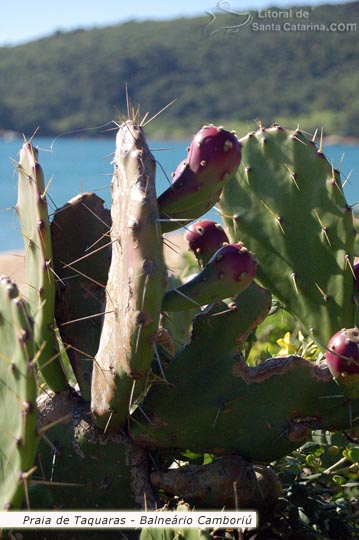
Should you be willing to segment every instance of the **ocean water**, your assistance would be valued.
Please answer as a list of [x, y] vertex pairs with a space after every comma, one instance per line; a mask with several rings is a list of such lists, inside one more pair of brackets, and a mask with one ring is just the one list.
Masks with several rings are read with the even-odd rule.
[[[33, 143], [39, 150], [39, 159], [44, 171], [45, 181], [51, 180], [48, 200], [50, 211], [60, 207], [80, 192], [95, 191], [110, 207], [110, 185], [112, 173], [112, 154], [114, 150], [114, 139], [62, 137], [56, 140], [45, 138], [36, 138]], [[23, 249], [23, 242], [18, 221], [14, 207], [17, 199], [17, 178], [15, 162], [18, 158], [18, 153], [22, 143], [21, 139], [0, 140], [0, 251]], [[359, 146], [351, 145], [333, 145], [324, 147], [324, 152], [329, 160], [335, 167], [340, 169], [344, 178], [348, 177], [344, 189], [348, 203], [353, 204], [359, 201]], [[170, 183], [171, 172], [175, 170], [177, 165], [186, 156], [186, 148], [190, 141], [157, 141], [150, 141], [149, 145], [158, 163], [157, 167], [156, 188], [159, 196]]]

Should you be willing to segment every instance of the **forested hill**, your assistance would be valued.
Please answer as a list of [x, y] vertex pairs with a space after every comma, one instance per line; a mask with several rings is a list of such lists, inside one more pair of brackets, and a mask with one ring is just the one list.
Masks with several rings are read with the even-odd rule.
[[69, 130], [101, 125], [119, 117], [118, 111], [126, 112], [125, 87], [127, 82], [132, 102], [153, 115], [173, 99], [178, 99], [169, 110], [148, 126], [160, 136], [180, 135], [186, 130], [196, 129], [205, 122], [219, 122], [235, 128], [241, 121], [250, 124], [257, 119], [266, 124], [276, 121], [298, 124], [307, 131], [323, 125], [326, 133], [359, 136], [358, 109], [358, 40], [359, 30], [358, 1], [344, 4], [284, 9], [272, 9], [268, 12], [252, 11], [250, 15], [229, 14], [217, 7], [213, 16], [207, 13], [201, 17], [161, 21], [130, 22], [110, 27], [57, 33], [47, 38], [14, 47], [0, 47], [0, 130], [13, 130], [30, 134], [39, 125], [41, 135], [56, 134]]

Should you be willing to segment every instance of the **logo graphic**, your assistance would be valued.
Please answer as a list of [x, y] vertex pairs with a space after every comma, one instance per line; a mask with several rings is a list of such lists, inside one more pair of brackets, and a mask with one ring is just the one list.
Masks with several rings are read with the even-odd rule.
[[[232, 9], [230, 3], [225, 0], [220, 0], [217, 4], [215, 10], [209, 10], [205, 12], [213, 19], [204, 27], [204, 32], [209, 35], [212, 35], [219, 32], [232, 33], [237, 32], [243, 27], [248, 25], [252, 22], [253, 18], [250, 12], [238, 12]], [[217, 18], [218, 12], [228, 14], [237, 17], [237, 21], [236, 24], [230, 25], [221, 25]]]

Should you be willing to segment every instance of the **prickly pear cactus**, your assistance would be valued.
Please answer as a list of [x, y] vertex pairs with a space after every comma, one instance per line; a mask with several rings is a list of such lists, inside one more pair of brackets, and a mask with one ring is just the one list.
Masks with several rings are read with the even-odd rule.
[[55, 294], [55, 277], [53, 269], [52, 247], [46, 197], [46, 191], [42, 169], [38, 161], [38, 153], [31, 141], [25, 141], [20, 152], [20, 159], [18, 165], [18, 198], [16, 210], [20, 220], [25, 249], [26, 273], [27, 290], [26, 296], [34, 322], [34, 338], [38, 350], [37, 361], [43, 377], [52, 390], [57, 391], [63, 390], [68, 383], [61, 364], [54, 328]]
[[[337, 329], [354, 326], [353, 231], [352, 213], [345, 200], [338, 172], [333, 169], [317, 148], [300, 133], [273, 126], [238, 140], [234, 133], [210, 125], [201, 129], [192, 142], [187, 159], [178, 166], [172, 186], [157, 199], [155, 185], [155, 162], [135, 115], [119, 126], [114, 159], [111, 217], [97, 196], [88, 193], [79, 195], [56, 212], [50, 230], [42, 171], [32, 141], [26, 141], [20, 153], [18, 211], [25, 241], [29, 309], [8, 279], [0, 282], [0, 393], [5, 409], [0, 426], [3, 439], [0, 456], [0, 505], [19, 506], [23, 492], [28, 505], [27, 487], [40, 434], [47, 433], [36, 461], [46, 481], [32, 480], [34, 493], [44, 486], [54, 507], [157, 507], [163, 494], [167, 497], [180, 496], [194, 504], [235, 506], [238, 502], [261, 509], [281, 495], [275, 476], [254, 462], [270, 463], [304, 444], [316, 429], [335, 431], [351, 427], [359, 418], [357, 394], [344, 395], [324, 362], [309, 362], [296, 354], [268, 359], [249, 368], [242, 354], [248, 339], [270, 312], [273, 294], [322, 345]], [[191, 268], [198, 273], [185, 282], [167, 272], [164, 261], [162, 235], [205, 213], [219, 198], [228, 235], [215, 223], [202, 221], [190, 227], [186, 237], [201, 267], [192, 256]], [[54, 313], [62, 347], [66, 347], [79, 390], [70, 388], [58, 358], [54, 324]], [[170, 465], [189, 451], [212, 454], [213, 464], [187, 466], [174, 471]], [[35, 407], [36, 385], [33, 366], [38, 364], [52, 392], [38, 398], [39, 424]], [[171, 539], [176, 535], [197, 539], [207, 532], [161, 531], [141, 533]], [[232, 482], [241, 486], [242, 492], [234, 497]]]
[[15, 285], [7, 277], [0, 277], [0, 401], [1, 405], [0, 426], [1, 441], [0, 448], [0, 509], [5, 510], [19, 507], [24, 495], [28, 503], [28, 488], [33, 470], [33, 465], [39, 438], [37, 430], [37, 415], [36, 402], [37, 390], [34, 365], [36, 361], [32, 323], [26, 302], [21, 298]]
[[106, 311], [92, 379], [92, 410], [96, 418], [96, 422], [103, 427], [107, 425], [122, 427], [128, 417], [132, 403], [145, 389], [153, 356], [166, 280], [159, 215], [155, 186], [155, 161], [147, 146], [142, 129], [128, 120], [118, 131], [116, 152], [114, 160], [115, 170], [112, 183], [112, 227], [111, 231], [112, 257], [106, 291]]
[[83, 398], [87, 401], [91, 401], [91, 381], [94, 358], [97, 352], [101, 332], [105, 298], [105, 291], [111, 256], [110, 228], [111, 224], [110, 212], [103, 205], [104, 201], [93, 193], [83, 193], [72, 199], [63, 207], [56, 210], [51, 226], [51, 232], [54, 255], [54, 268], [57, 280], [55, 316], [57, 324]]
[[316, 146], [299, 131], [290, 131], [277, 125], [267, 129], [262, 128], [240, 139], [242, 146], [242, 162], [236, 178], [229, 181], [223, 188], [220, 204], [230, 241], [243, 241], [259, 260], [257, 279], [292, 313], [323, 347], [334, 332], [343, 327], [352, 327], [354, 319], [353, 278], [351, 267], [354, 236], [352, 212], [345, 199], [339, 174]]

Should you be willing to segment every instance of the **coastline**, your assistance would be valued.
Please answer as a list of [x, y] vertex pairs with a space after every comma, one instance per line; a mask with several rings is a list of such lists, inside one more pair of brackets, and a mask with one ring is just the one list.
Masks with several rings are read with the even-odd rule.
[[[22, 293], [26, 284], [25, 267], [25, 261], [24, 250], [18, 250], [0, 252], [0, 276], [6, 276], [11, 278], [16, 284]], [[188, 248], [184, 238], [183, 232], [176, 232], [166, 235], [167, 240], [164, 244], [164, 249], [165, 261], [168, 268], [175, 271], [179, 268], [181, 259], [180, 254]]]
[[[359, 146], [359, 137], [347, 135], [347, 136], [332, 134], [330, 135], [323, 136], [323, 144], [327, 146], [338, 145]], [[155, 141], [158, 140], [162, 140], [166, 139], [178, 142], [184, 142], [188, 140], [188, 137], [185, 131], [179, 135], [175, 133], [164, 132], [160, 129], [149, 134], [149, 138]], [[11, 142], [22, 137], [20, 133], [10, 130], [0, 130], [0, 141]], [[89, 138], [82, 134], [79, 135], [74, 132], [73, 136], [81, 138]], [[104, 134], [97, 137], [104, 139]], [[51, 138], [57, 135], [47, 135]]]

